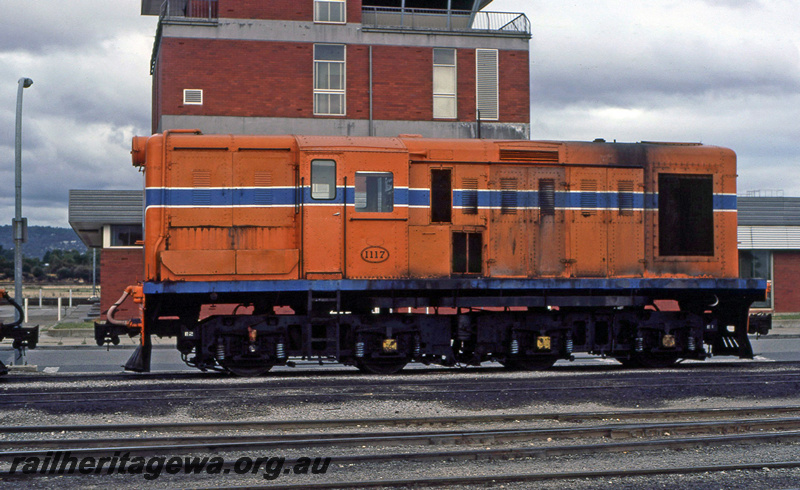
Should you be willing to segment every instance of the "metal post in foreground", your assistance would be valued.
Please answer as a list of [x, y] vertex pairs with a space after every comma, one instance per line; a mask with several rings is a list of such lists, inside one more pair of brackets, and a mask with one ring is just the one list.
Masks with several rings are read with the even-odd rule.
[[93, 246], [92, 250], [93, 254], [92, 255], [92, 297], [95, 298], [97, 297], [96, 284], [96, 254], [97, 248]]
[[[21, 304], [22, 301], [22, 243], [25, 241], [27, 233], [25, 220], [22, 216], [21, 205], [21, 161], [22, 139], [22, 103], [23, 89], [31, 86], [34, 82], [29, 78], [19, 78], [18, 85], [16, 112], [15, 162], [15, 217], [12, 224], [13, 232], [15, 254], [14, 255], [14, 263], [15, 291], [14, 300]], [[19, 312], [16, 317], [19, 318]]]

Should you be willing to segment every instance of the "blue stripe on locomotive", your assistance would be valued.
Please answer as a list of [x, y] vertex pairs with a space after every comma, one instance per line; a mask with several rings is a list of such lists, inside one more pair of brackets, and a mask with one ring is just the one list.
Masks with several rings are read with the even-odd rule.
[[[147, 188], [145, 192], [146, 206], [187, 207], [195, 206], [210, 207], [243, 206], [294, 206], [297, 202], [297, 189], [290, 187], [249, 187], [245, 188]], [[452, 192], [454, 208], [463, 208], [468, 199], [477, 193], [477, 208], [482, 209], [497, 209], [502, 207], [504, 196], [507, 204], [512, 201], [517, 209], [540, 208], [539, 190], [506, 191], [498, 190], [456, 190]], [[559, 209], [617, 209], [620, 205], [620, 192], [584, 192], [556, 191], [555, 196], [555, 207]], [[398, 187], [394, 189], [394, 204], [398, 206], [426, 207], [430, 205], [430, 191], [426, 189], [411, 189]], [[304, 204], [341, 205], [346, 201], [349, 206], [355, 203], [355, 188], [339, 186], [334, 200], [312, 199], [310, 189], [304, 186], [302, 200]], [[632, 210], [658, 209], [658, 193], [628, 193], [632, 199]], [[737, 205], [736, 196], [731, 194], [713, 194], [713, 210], [718, 211], [735, 210]]]

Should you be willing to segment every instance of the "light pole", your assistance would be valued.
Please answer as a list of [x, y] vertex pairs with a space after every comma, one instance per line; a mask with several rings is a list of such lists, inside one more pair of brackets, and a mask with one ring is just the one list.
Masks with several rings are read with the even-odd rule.
[[18, 304], [22, 304], [22, 243], [25, 241], [27, 233], [26, 219], [22, 218], [21, 213], [21, 169], [22, 123], [22, 103], [23, 89], [31, 86], [34, 82], [29, 78], [19, 78], [18, 85], [16, 112], [15, 164], [15, 217], [12, 223], [15, 253], [14, 256], [14, 262], [15, 290], [14, 299]]

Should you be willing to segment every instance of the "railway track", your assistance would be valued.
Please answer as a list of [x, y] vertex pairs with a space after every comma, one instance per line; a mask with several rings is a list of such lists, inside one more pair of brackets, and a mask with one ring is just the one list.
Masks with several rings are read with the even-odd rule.
[[147, 431], [161, 433], [168, 432], [211, 432], [253, 430], [269, 431], [280, 430], [284, 431], [342, 429], [353, 427], [439, 427], [443, 426], [535, 422], [583, 423], [587, 421], [628, 420], [646, 419], [651, 420], [672, 420], [677, 419], [699, 421], [728, 417], [735, 418], [777, 417], [800, 413], [800, 405], [741, 407], [701, 409], [661, 409], [606, 411], [520, 413], [448, 416], [341, 419], [289, 420], [261, 420], [161, 423], [136, 424], [54, 425], [22, 426], [6, 426], [1, 429], [4, 434], [67, 433], [90, 433], [105, 432], [122, 433]]
[[[291, 475], [272, 482], [287, 488], [364, 488], [380, 486], [480, 486], [492, 481], [522, 488], [534, 481], [561, 481], [559, 488], [601, 487], [624, 478], [651, 487], [644, 478], [668, 479], [670, 474], [693, 475], [705, 483], [726, 481], [732, 471], [763, 472], [800, 479], [796, 455], [800, 453], [800, 397], [796, 397], [800, 368], [769, 364], [752, 371], [718, 368], [689, 373], [681, 369], [621, 372], [618, 377], [584, 372], [571, 374], [457, 371], [439, 376], [413, 374], [378, 378], [354, 374], [248, 379], [205, 376], [177, 382], [169, 378], [154, 381], [145, 376], [95, 385], [75, 380], [43, 384], [0, 386], [0, 410], [18, 422], [29, 412], [45, 414], [48, 425], [7, 425], [0, 430], [0, 487], [34, 475], [6, 475], [10, 462], [67, 452], [76, 457], [100, 460], [118, 455], [168, 459], [219, 456], [223, 473], [229, 475], [161, 475], [167, 487], [270, 484], [259, 474], [239, 474], [241, 458], [279, 457], [288, 468], [309, 456], [331, 458], [327, 475]], [[695, 397], [699, 406], [716, 406], [715, 397], [741, 400], [739, 408], [633, 409], [642, 400], [647, 408]], [[64, 480], [77, 487], [85, 484], [126, 485], [125, 475], [103, 475], [103, 481], [74, 475]], [[577, 401], [627, 408], [592, 411], [558, 410]], [[202, 419], [178, 424], [169, 420], [173, 413]], [[107, 423], [129, 416], [147, 423]], [[356, 418], [323, 418], [338, 412]], [[104, 424], [86, 423], [99, 414]], [[453, 407], [459, 415], [438, 415]], [[432, 410], [437, 416], [410, 416]], [[361, 418], [362, 413], [374, 414], [374, 418]], [[366, 405], [369, 411], [350, 410]], [[781, 479], [772, 486], [786, 487]], [[752, 406], [755, 398], [765, 406]], [[255, 417], [275, 420], [248, 420]]]
[[[99, 458], [113, 454], [145, 457], [219, 454], [224, 457], [223, 471], [237, 468], [237, 455], [288, 453], [283, 463], [288, 467], [298, 463], [300, 454], [320, 454], [328, 450], [331, 466], [338, 468], [373, 468], [405, 461], [427, 465], [471, 464], [475, 462], [518, 462], [522, 469], [518, 472], [483, 474], [473, 472], [460, 477], [422, 477], [373, 480], [305, 481], [278, 488], [347, 488], [419, 485], [429, 486], [476, 485], [491, 482], [523, 482], [587, 478], [611, 478], [726, 471], [800, 468], [800, 462], [792, 460], [755, 463], [629, 468], [610, 471], [523, 471], [534, 461], [549, 461], [547, 467], [564, 464], [572, 458], [619, 454], [671, 452], [741, 446], [800, 445], [800, 406], [749, 407], [703, 410], [642, 410], [513, 414], [448, 417], [422, 417], [379, 419], [215, 422], [182, 424], [53, 426], [7, 427], [4, 431], [6, 439], [0, 442], [0, 473], [4, 463], [66, 452], [78, 458]], [[25, 434], [61, 433], [67, 434], [64, 438], [26, 439]], [[430, 430], [367, 430], [382, 427], [426, 427]], [[532, 427], [528, 425], [550, 421], [569, 427]], [[128, 433], [125, 437], [103, 438], [91, 434], [110, 433]], [[170, 434], [136, 439], [130, 432], [142, 434]], [[358, 426], [360, 430], [347, 432], [324, 432]], [[449, 430], [433, 429], [443, 425], [463, 427]], [[476, 430], [474, 425], [489, 425]], [[26, 478], [21, 473], [12, 478]]]
[[704, 376], [674, 376], [672, 372], [627, 376], [617, 379], [585, 377], [573, 378], [566, 384], [564, 378], [533, 374], [527, 377], [487, 376], [478, 380], [464, 376], [443, 380], [412, 376], [378, 383], [372, 382], [332, 382], [328, 379], [306, 379], [299, 383], [274, 381], [269, 379], [243, 382], [235, 378], [223, 386], [209, 386], [199, 383], [189, 385], [182, 383], [155, 385], [127, 381], [125, 389], [110, 389], [106, 386], [97, 390], [59, 388], [46, 390], [27, 387], [20, 390], [8, 389], [0, 395], [0, 407], [81, 404], [151, 402], [155, 396], [160, 401], [180, 402], [198, 398], [201, 394], [204, 398], [223, 399], [265, 399], [289, 402], [294, 399], [317, 400], [345, 399], [349, 397], [376, 399], [405, 399], [413, 397], [466, 397], [493, 393], [508, 395], [530, 395], [563, 392], [622, 390], [634, 389], [641, 390], [719, 389], [737, 387], [755, 387], [800, 385], [800, 371], [781, 371], [777, 377], [775, 372], [739, 374], [711, 374]]
[[[99, 456], [116, 452], [147, 456], [152, 456], [163, 453], [176, 454], [190, 454], [196, 452], [291, 449], [295, 448], [312, 449], [327, 447], [350, 447], [431, 446], [484, 444], [502, 444], [545, 440], [549, 442], [564, 440], [599, 438], [618, 439], [700, 434], [724, 434], [733, 433], [737, 435], [703, 439], [704, 444], [728, 443], [732, 441], [800, 441], [800, 417], [774, 419], [736, 419], [708, 422], [651, 423], [635, 424], [608, 424], [584, 427], [551, 429], [501, 429], [462, 431], [423, 431], [361, 432], [321, 434], [259, 435], [189, 436], [149, 437], [141, 439], [122, 438], [60, 439], [0, 441], [0, 459], [36, 456], [48, 451], [69, 451], [76, 456]], [[546, 456], [551, 454], [580, 453], [584, 452], [634, 450], [630, 444], [614, 444], [526, 449], [486, 450], [433, 453], [434, 457], [468, 459], [479, 458], [483, 455], [490, 457]], [[690, 447], [696, 439], [678, 439], [665, 442], [635, 443], [634, 446], [650, 448], [663, 446], [683, 448]], [[340, 459], [336, 462], [345, 463], [363, 462], [364, 458]], [[417, 452], [413, 459], [431, 459]], [[25, 450], [7, 450], [15, 447], [37, 448]], [[384, 455], [385, 460], [392, 460], [396, 455]], [[768, 434], [759, 434], [763, 431], [776, 431]], [[746, 436], [739, 433], [758, 433]], [[377, 458], [368, 457], [372, 462]]]
[[588, 480], [593, 483], [599, 479], [627, 479], [633, 477], [653, 477], [669, 475], [682, 475], [750, 471], [764, 471], [784, 469], [796, 469], [800, 467], [800, 461], [777, 461], [765, 463], [746, 463], [715, 465], [608, 470], [602, 471], [578, 471], [570, 472], [475, 475], [456, 477], [436, 477], [388, 480], [383, 479], [313, 483], [281, 485], [234, 487], [225, 487], [230, 489], [245, 488], [268, 488], [274, 490], [317, 489], [390, 488], [415, 488], [467, 486], [473, 487], [494, 486], [500, 484], [551, 482], [562, 480], [576, 480], [584, 483]]

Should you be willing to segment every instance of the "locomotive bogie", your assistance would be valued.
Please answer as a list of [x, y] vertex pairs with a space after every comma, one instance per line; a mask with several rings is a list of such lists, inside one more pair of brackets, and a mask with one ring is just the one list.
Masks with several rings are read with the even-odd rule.
[[[248, 314], [211, 316], [189, 327], [175, 320], [160, 319], [150, 323], [155, 334], [178, 337], [178, 347], [190, 364], [203, 370], [221, 370], [243, 375], [261, 374], [276, 365], [292, 364], [290, 359], [333, 361], [355, 366], [367, 372], [385, 374], [398, 371], [411, 361], [448, 366], [459, 364], [477, 366], [493, 360], [513, 369], [540, 369], [548, 367], [560, 359], [572, 359], [575, 352], [583, 352], [615, 358], [629, 365], [666, 366], [680, 359], [702, 359], [715, 352], [711, 344], [719, 338], [716, 321], [699, 314], [680, 311], [663, 312], [648, 308], [583, 308], [545, 308], [511, 311], [491, 311], [469, 308], [449, 309], [440, 313], [430, 314], [406, 308], [397, 313], [383, 310], [361, 314], [337, 313], [325, 317], [289, 314]], [[730, 347], [737, 342], [735, 329], [727, 332], [726, 346]]]

